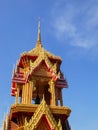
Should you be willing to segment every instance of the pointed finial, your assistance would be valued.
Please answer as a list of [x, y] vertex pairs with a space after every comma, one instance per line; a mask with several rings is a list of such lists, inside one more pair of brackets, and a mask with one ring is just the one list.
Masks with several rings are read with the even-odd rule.
[[59, 130], [62, 130], [61, 120], [59, 118], [58, 125]]
[[41, 38], [40, 27], [40, 17], [38, 20], [38, 39], [37, 40], [41, 42]]
[[40, 17], [38, 20], [38, 35], [37, 42], [36, 46], [38, 46], [42, 47], [41, 38], [40, 25]]

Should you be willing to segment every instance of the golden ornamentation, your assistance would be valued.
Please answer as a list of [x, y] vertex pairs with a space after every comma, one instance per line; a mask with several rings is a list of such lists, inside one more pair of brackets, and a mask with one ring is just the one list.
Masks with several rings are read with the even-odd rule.
[[28, 123], [25, 117], [25, 122], [24, 126], [18, 128], [20, 129], [17, 130], [23, 130], [21, 129], [26, 130], [32, 130], [36, 129], [37, 126], [39, 121], [40, 121], [43, 115], [45, 115], [47, 119], [51, 125], [51, 129], [56, 130], [62, 130], [62, 127], [60, 119], [57, 125], [57, 123], [53, 116], [49, 107], [46, 103], [44, 99], [43, 99], [40, 105], [36, 110], [33, 116], [32, 117]]
[[57, 97], [56, 93], [55, 88], [56, 90], [55, 86], [55, 82], [51, 80], [50, 80], [48, 84], [49, 84], [49, 89], [48, 90], [51, 94], [51, 105], [56, 105], [56, 95]]
[[61, 76], [61, 72], [59, 70], [58, 74], [57, 74], [60, 79]]
[[44, 60], [49, 67], [51, 68], [53, 66], [51, 62], [49, 60], [43, 49], [42, 48], [40, 56], [33, 62], [30, 60], [30, 66], [31, 72]]
[[[41, 40], [40, 26], [40, 22], [39, 20], [38, 27], [38, 37], [37, 41], [36, 46], [35, 48], [28, 52], [23, 52], [25, 53], [21, 54], [19, 62], [16, 67], [16, 71], [14, 73], [12, 79], [16, 74], [15, 80], [12, 81], [13, 85], [13, 89], [14, 87], [15, 89], [14, 82], [17, 83], [16, 90], [17, 88], [16, 97], [16, 103], [11, 106], [10, 114], [9, 119], [10, 117], [10, 121], [14, 121], [14, 123], [17, 123], [18, 129], [19, 130], [50, 130], [48, 129], [55, 130], [62, 130], [62, 124], [65, 118], [65, 121], [68, 116], [69, 116], [71, 111], [70, 108], [62, 106], [63, 105], [62, 98], [62, 94], [61, 89], [64, 87], [60, 85], [64, 84], [63, 83], [63, 78], [62, 74], [60, 70], [60, 67], [62, 60], [59, 56], [54, 56], [56, 55], [52, 54], [43, 48]], [[42, 100], [41, 105], [40, 103], [36, 104], [38, 102], [34, 102], [34, 99], [37, 99], [37, 95], [39, 97], [40, 101]], [[60, 105], [59, 107], [58, 104], [58, 100], [60, 100], [61, 107]], [[18, 102], [19, 97], [21, 100], [22, 98], [21, 102]], [[42, 98], [43, 94], [46, 96]]]
[[[43, 48], [42, 45], [41, 46], [37, 46], [33, 49], [31, 51], [22, 53], [20, 56], [22, 57], [26, 55], [27, 56], [39, 56], [40, 55], [40, 51], [41, 53], [44, 49], [44, 52], [48, 57], [49, 58], [60, 61], [61, 63], [62, 61], [62, 59], [58, 56], [56, 56]], [[37, 43], [39, 44], [39, 40]], [[40, 43], [41, 45], [41, 42]], [[36, 45], [37, 45], [37, 44], [36, 43]]]
[[57, 63], [55, 63], [52, 67], [53, 71], [54, 69], [55, 74], [57, 74]]
[[58, 124], [58, 129], [61, 130], [62, 130], [62, 126], [60, 118]]

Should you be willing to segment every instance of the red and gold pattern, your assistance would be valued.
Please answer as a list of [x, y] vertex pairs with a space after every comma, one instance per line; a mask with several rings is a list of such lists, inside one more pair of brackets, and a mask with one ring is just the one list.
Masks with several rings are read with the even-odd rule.
[[68, 87], [67, 82], [62, 73], [60, 69], [60, 66], [62, 62], [62, 59], [58, 56], [56, 56], [45, 50], [42, 45], [40, 31], [40, 22], [39, 20], [38, 29], [38, 37], [36, 45], [36, 47], [30, 51], [22, 53], [18, 62], [17, 63], [12, 75], [12, 79], [11, 94], [13, 96], [15, 96], [15, 103], [11, 106], [10, 110], [10, 114], [6, 116], [6, 121], [4, 121], [3, 125], [2, 130], [67, 130], [65, 129], [70, 130], [70, 128], [67, 120], [69, 116], [71, 111], [70, 108], [63, 106], [62, 89]]

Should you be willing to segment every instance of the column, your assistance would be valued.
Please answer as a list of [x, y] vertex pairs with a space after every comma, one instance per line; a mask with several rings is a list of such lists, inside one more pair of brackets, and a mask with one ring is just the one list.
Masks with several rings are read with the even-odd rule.
[[58, 88], [56, 86], [55, 89], [56, 95], [55, 93], [56, 99], [56, 104], [58, 107]]
[[17, 84], [17, 89], [15, 102], [17, 104], [18, 103], [19, 93], [19, 88]]
[[50, 82], [49, 80], [49, 91], [51, 94], [51, 105], [54, 105], [55, 107], [56, 103], [56, 97], [55, 86], [55, 82], [51, 80]]
[[32, 96], [33, 90], [33, 86], [31, 81], [29, 81], [29, 103], [32, 104]]
[[30, 91], [30, 86], [28, 81], [27, 83], [23, 85], [22, 96], [22, 103], [25, 104], [30, 104], [30, 93], [32, 93], [32, 91]]
[[25, 83], [22, 87], [22, 104], [25, 104]]
[[36, 89], [36, 80], [32, 80], [31, 82], [30, 80], [30, 83], [32, 87], [32, 93], [31, 98], [31, 102], [32, 104], [33, 94], [33, 93]]
[[33, 81], [28, 81], [27, 83], [23, 85], [22, 94], [22, 103], [25, 104], [32, 104], [32, 98], [33, 94], [32, 96], [35, 84], [35, 82]]
[[60, 105], [63, 106], [63, 102], [62, 95], [62, 88], [60, 91]]

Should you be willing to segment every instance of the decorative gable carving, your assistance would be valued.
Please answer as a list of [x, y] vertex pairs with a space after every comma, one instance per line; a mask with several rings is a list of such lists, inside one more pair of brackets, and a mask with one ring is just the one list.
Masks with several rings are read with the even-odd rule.
[[[34, 114], [29, 122], [28, 123], [26, 119], [25, 122], [25, 130], [41, 130], [43, 126], [44, 128], [44, 130], [49, 130], [50, 127], [50, 130], [62, 130], [62, 126], [60, 120], [59, 120], [58, 124], [56, 121], [53, 116], [49, 107], [46, 103], [44, 99], [43, 99], [41, 103], [37, 109], [36, 110]], [[42, 120], [45, 121], [45, 126], [44, 126], [41, 124]], [[19, 130], [22, 130], [22, 128], [19, 128]]]
[[51, 73], [50, 72], [46, 70], [45, 66], [40, 66], [40, 68], [36, 71], [35, 71], [34, 75], [38, 76], [47, 77], [51, 77]]

